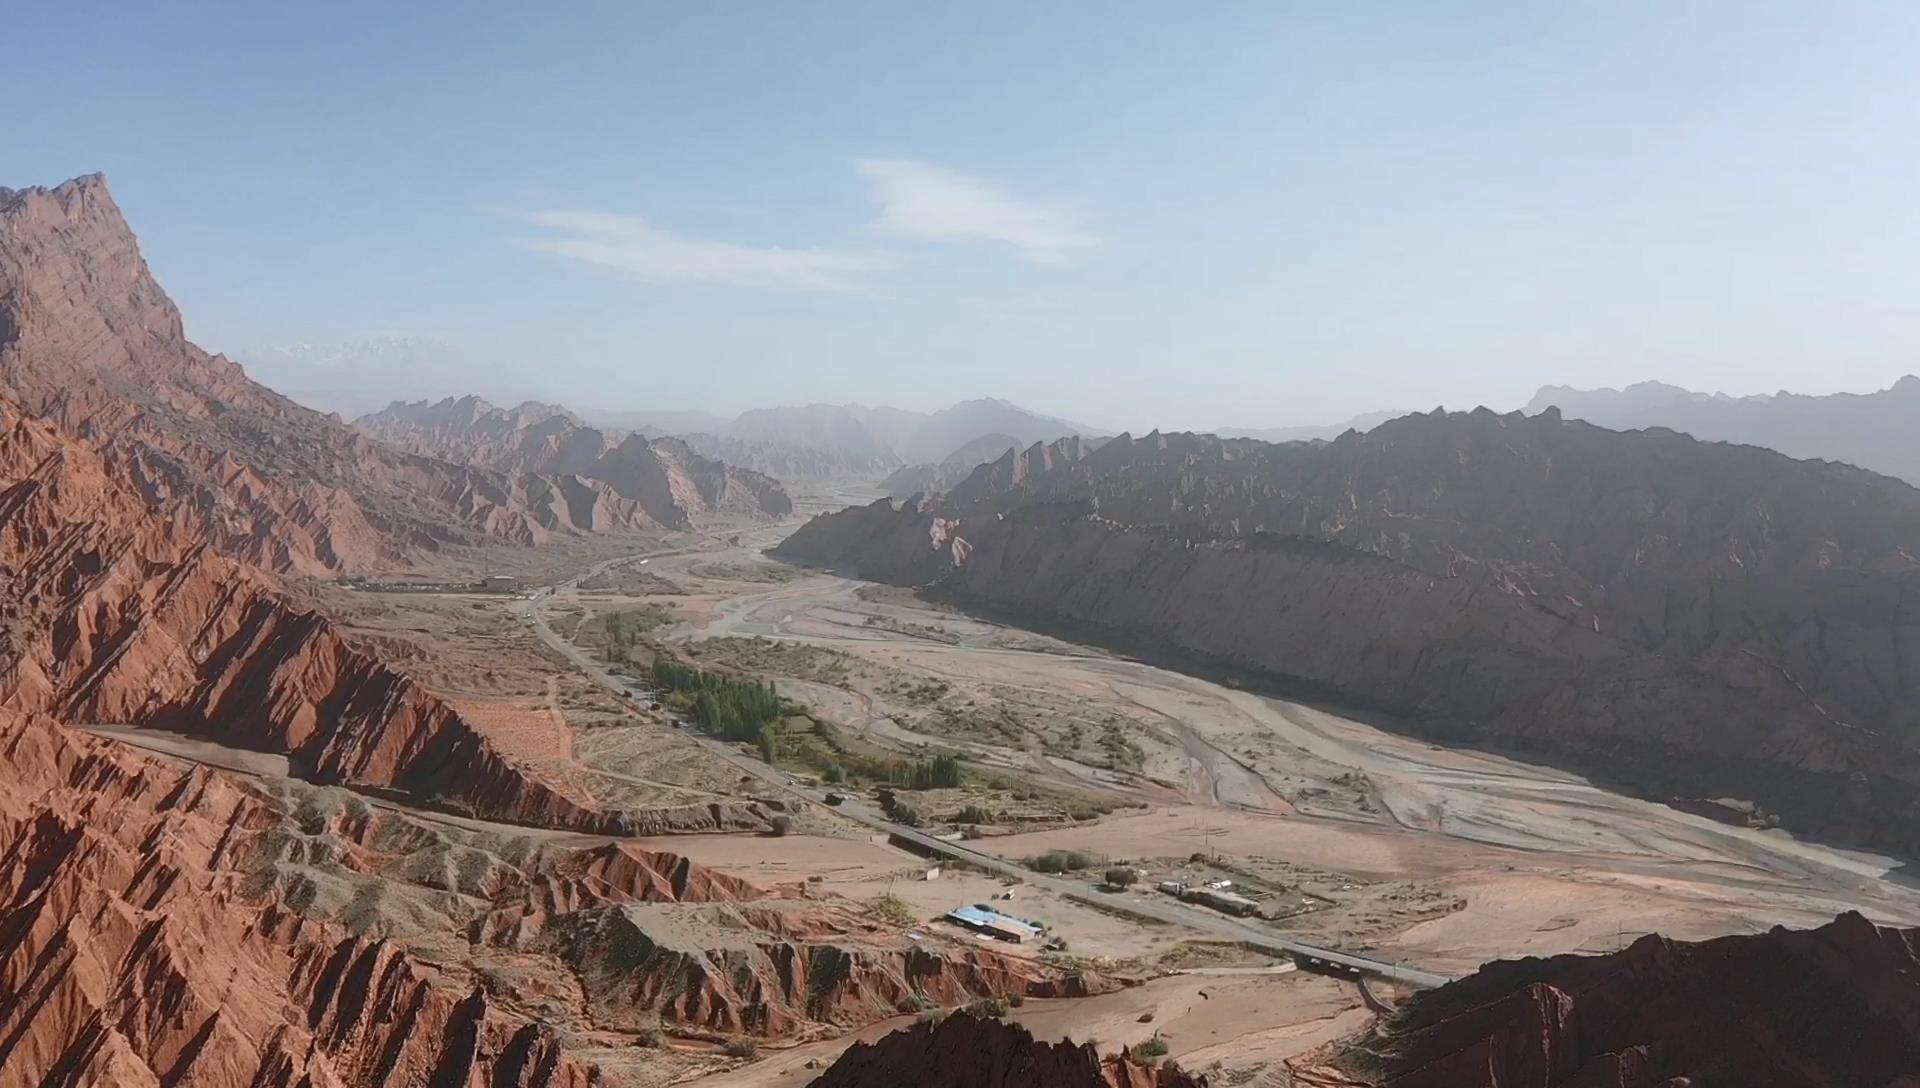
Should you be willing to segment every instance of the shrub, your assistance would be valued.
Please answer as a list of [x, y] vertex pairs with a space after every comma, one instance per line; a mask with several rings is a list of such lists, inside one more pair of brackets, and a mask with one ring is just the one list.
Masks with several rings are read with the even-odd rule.
[[985, 1019], [990, 1018], [996, 1019], [1006, 1017], [1011, 1007], [1008, 997], [993, 996], [976, 1000], [967, 1006], [967, 1011], [974, 1016]]
[[757, 1058], [758, 1054], [757, 1044], [754, 1040], [745, 1038], [735, 1038], [726, 1042], [723, 1047], [723, 1052], [727, 1057], [751, 1060]]
[[649, 1026], [641, 1030], [636, 1037], [634, 1045], [645, 1048], [661, 1048], [665, 1042], [664, 1032], [658, 1026]]
[[774, 816], [770, 822], [771, 834], [775, 837], [783, 837], [791, 833], [793, 826], [793, 817], [783, 814]]
[[1119, 888], [1129, 887], [1137, 881], [1137, 874], [1131, 867], [1121, 866], [1116, 866], [1107, 869], [1104, 875], [1105, 883], [1112, 887]]
[[845, 769], [838, 762], [833, 762], [826, 765], [821, 772], [823, 782], [835, 785], [844, 783], [846, 779]]
[[988, 824], [993, 823], [995, 818], [993, 813], [978, 804], [970, 804], [963, 807], [957, 815], [956, 822], [964, 824]]
[[1023, 1006], [1025, 1001], [1024, 994], [1016, 993], [1009, 995], [1006, 999], [1008, 1005], [1013, 1008], [1019, 1008]]
[[1025, 859], [1023, 864], [1033, 871], [1050, 874], [1058, 874], [1083, 871], [1091, 867], [1092, 861], [1086, 852], [1078, 851], [1054, 850], [1043, 854]]
[[1150, 1038], [1129, 1048], [1129, 1055], [1136, 1061], [1147, 1063], [1164, 1056], [1169, 1052], [1169, 1046], [1162, 1035], [1157, 1030]]
[[890, 892], [881, 895], [873, 901], [872, 908], [875, 914], [884, 920], [902, 925], [910, 925], [915, 923], [917, 919], [910, 905], [898, 896]]

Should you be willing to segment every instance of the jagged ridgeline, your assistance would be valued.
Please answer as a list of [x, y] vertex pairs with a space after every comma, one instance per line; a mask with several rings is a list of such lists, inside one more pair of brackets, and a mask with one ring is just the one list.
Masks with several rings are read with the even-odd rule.
[[1443, 740], [1495, 746], [1571, 766], [1659, 799], [1742, 798], [1798, 830], [1910, 852], [1920, 848], [1920, 608], [1920, 490], [1857, 468], [1657, 432], [1618, 433], [1545, 413], [1535, 417], [1478, 412], [1413, 415], [1324, 444], [1278, 444], [1175, 433], [1036, 446], [982, 466], [930, 505], [878, 503], [816, 518], [779, 546], [779, 555], [903, 585], [922, 585], [1037, 625], [1201, 668], [1230, 670], [1284, 692], [1385, 712], [1382, 721]]

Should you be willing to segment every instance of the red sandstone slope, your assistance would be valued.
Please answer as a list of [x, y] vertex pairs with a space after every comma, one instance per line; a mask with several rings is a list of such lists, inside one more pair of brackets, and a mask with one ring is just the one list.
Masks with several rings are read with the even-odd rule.
[[1023, 1026], [959, 1013], [933, 1024], [925, 1021], [870, 1043], [856, 1043], [807, 1088], [1011, 1088], [1205, 1088], [1207, 1078], [1168, 1067], [1153, 1068], [1116, 1054], [1103, 1060], [1092, 1045], [1038, 1042]]
[[563, 1056], [550, 1029], [500, 1016], [483, 992], [442, 984], [439, 971], [385, 942], [364, 940], [246, 894], [238, 866], [258, 832], [280, 819], [269, 803], [218, 772], [175, 769], [119, 746], [77, 735], [50, 721], [0, 713], [0, 872], [0, 1088], [46, 1085], [205, 1086], [209, 1088], [370, 1084], [585, 1086], [591, 1072]]
[[0, 190], [0, 392], [98, 450], [166, 518], [188, 525], [221, 550], [269, 569], [313, 573], [359, 568], [394, 559], [412, 547], [489, 537], [530, 544], [560, 534], [650, 525], [641, 506], [592, 481], [494, 473], [395, 450], [251, 381], [237, 364], [187, 342], [179, 313], [155, 281], [102, 178], [93, 174], [50, 189]]
[[1293, 1063], [1293, 1083], [1303, 1088], [1377, 1086], [1397, 1088], [1656, 1088], [1667, 1084], [1709, 1088], [1785, 1083], [1816, 1088], [1890, 1088], [1920, 1083], [1920, 931], [1878, 927], [1850, 912], [1819, 929], [1724, 937], [1691, 944], [1648, 935], [1617, 954], [1492, 963], [1475, 975], [1422, 996], [1368, 1036]]
[[288, 754], [299, 772], [316, 779], [398, 789], [421, 798], [444, 799], [499, 818], [572, 827], [616, 829], [625, 825], [505, 759], [458, 714], [413, 681], [345, 643], [321, 615], [292, 608], [262, 576], [198, 540], [189, 527], [160, 521], [99, 455], [0, 401], [0, 698], [6, 709], [48, 712], [70, 722], [151, 725], [205, 735], [239, 747]]

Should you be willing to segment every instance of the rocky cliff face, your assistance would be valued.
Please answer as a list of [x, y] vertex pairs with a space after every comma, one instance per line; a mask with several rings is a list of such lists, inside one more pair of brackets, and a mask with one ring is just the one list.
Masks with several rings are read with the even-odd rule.
[[715, 515], [778, 517], [791, 512], [791, 501], [773, 478], [701, 455], [682, 440], [611, 434], [588, 426], [564, 409], [530, 403], [502, 410], [472, 396], [436, 402], [394, 403], [383, 411], [359, 418], [354, 425], [369, 435], [413, 453], [505, 473], [562, 474], [598, 484], [639, 509], [653, 524], [688, 529]]
[[227, 553], [272, 570], [319, 574], [392, 562], [410, 549], [493, 537], [531, 544], [558, 535], [643, 523], [634, 504], [586, 481], [516, 477], [395, 450], [253, 382], [238, 365], [187, 342], [179, 313], [154, 279], [102, 178], [94, 174], [50, 189], [0, 190], [0, 394], [90, 446], [139, 487], [143, 500]]
[[106, 457], [0, 401], [0, 707], [53, 714], [69, 722], [149, 725], [204, 735], [238, 747], [288, 754], [299, 773], [317, 780], [386, 788], [511, 820], [587, 829], [620, 829], [622, 819], [507, 760], [456, 712], [412, 680], [345, 642], [324, 617], [292, 608], [267, 579], [199, 539], [191, 526], [163, 520], [116, 473]]
[[1102, 1059], [1092, 1045], [1040, 1042], [1020, 1025], [958, 1013], [936, 1023], [922, 1022], [871, 1043], [856, 1043], [807, 1088], [891, 1088], [902, 1084], [922, 1088], [1206, 1088], [1206, 1077], [1184, 1073], [1170, 1066], [1150, 1067], [1118, 1055]]
[[818, 518], [787, 541], [782, 553], [906, 584], [927, 584], [1041, 620], [1079, 624], [1088, 635], [1260, 672], [1310, 694], [1373, 705], [1406, 716], [1410, 727], [1452, 739], [1506, 746], [1597, 771], [1658, 796], [1734, 795], [1759, 801], [1806, 830], [1919, 849], [1920, 622], [1908, 606], [1920, 582], [1920, 491], [1856, 469], [1659, 433], [1621, 434], [1545, 416], [1478, 413], [1410, 417], [1313, 447], [1175, 434], [1034, 447], [982, 467], [930, 508], [876, 506]]
[[48, 720], [0, 712], [0, 770], [10, 787], [0, 793], [0, 1088], [53, 1084], [286, 1086], [396, 1083], [584, 1087], [592, 1071], [564, 1056], [550, 1028], [502, 1015], [480, 989], [449, 984], [441, 972], [390, 943], [352, 936], [339, 927], [299, 916], [271, 897], [248, 895], [242, 866], [257, 836], [281, 817], [266, 800], [218, 773], [172, 768], [116, 745], [81, 737]]
[[937, 463], [920, 464], [904, 467], [888, 475], [881, 484], [888, 495], [898, 499], [942, 493], [969, 477], [979, 465], [997, 461], [1010, 451], [1019, 454], [1022, 444], [1009, 435], [996, 433], [981, 436], [964, 444]]
[[1462, 1085], [1513, 1088], [1577, 1085], [1595, 1088], [1792, 1084], [1816, 1087], [1911, 1085], [1920, 1067], [1920, 931], [1882, 928], [1851, 912], [1814, 931], [1773, 931], [1688, 944], [1648, 935], [1617, 954], [1494, 963], [1468, 978], [1423, 995], [1365, 1036], [1290, 1062], [1293, 1084], [1308, 1088], [1454, 1088]]

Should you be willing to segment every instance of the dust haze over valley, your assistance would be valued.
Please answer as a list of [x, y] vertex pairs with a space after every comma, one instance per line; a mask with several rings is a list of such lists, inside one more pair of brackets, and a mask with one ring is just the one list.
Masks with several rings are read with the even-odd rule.
[[128, 12], [25, 18], [18, 73], [44, 87], [0, 161], [0, 906], [0, 1086], [698, 1088], [1703, 1088], [1768, 1083], [1897, 1088], [1920, 1079], [1920, 389], [1898, 284], [1914, 216], [1903, 169], [1920, 20], [1892, 11], [1512, 13], [1103, 12], [871, 12], [570, 10], [527, 16], [482, 4], [454, 16], [345, 12], [379, 42], [265, 11], [218, 21]]

